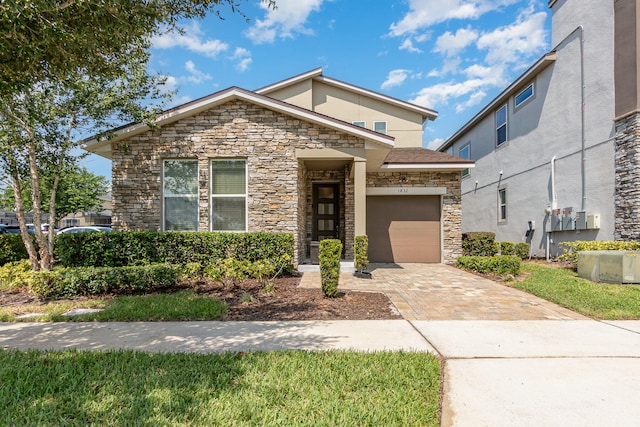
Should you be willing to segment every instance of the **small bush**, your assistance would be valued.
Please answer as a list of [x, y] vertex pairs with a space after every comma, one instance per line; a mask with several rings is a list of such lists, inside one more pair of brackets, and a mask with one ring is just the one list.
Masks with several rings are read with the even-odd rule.
[[509, 274], [516, 275], [520, 274], [521, 264], [521, 259], [515, 256], [495, 256], [491, 257], [473, 256], [462, 256], [457, 259], [456, 263], [457, 267], [467, 270], [474, 271], [480, 273], [493, 273], [501, 275]]
[[497, 253], [495, 249], [495, 233], [489, 232], [471, 232], [462, 234], [462, 240], [463, 256], [493, 256]]
[[29, 259], [7, 263], [0, 268], [0, 289], [19, 288], [29, 285], [29, 281], [32, 271]]
[[64, 297], [115, 294], [144, 293], [174, 286], [178, 283], [182, 273], [182, 266], [160, 264], [147, 266], [115, 267], [91, 267], [61, 268], [50, 271], [44, 271], [34, 272], [30, 278], [29, 285], [34, 293], [44, 299], [50, 299]]
[[12, 262], [16, 262], [24, 259], [28, 259], [28, 255], [20, 234], [2, 234], [0, 237], [0, 266]]
[[369, 264], [368, 257], [368, 236], [364, 235], [355, 236], [354, 241], [354, 246], [355, 260], [354, 266], [357, 271], [363, 271], [367, 269]]
[[337, 296], [340, 272], [340, 256], [342, 252], [342, 244], [340, 240], [334, 239], [325, 239], [320, 242], [319, 251], [319, 258], [321, 278], [321, 285], [323, 294], [327, 297], [333, 298]]
[[511, 242], [500, 242], [500, 254], [503, 255], [515, 255], [515, 244]]
[[520, 259], [524, 260], [530, 257], [530, 244], [524, 242], [520, 242], [515, 245], [515, 255], [519, 257]]
[[576, 241], [572, 242], [561, 242], [560, 245], [566, 252], [558, 257], [559, 260], [569, 263], [575, 268], [577, 269], [578, 253], [582, 251], [593, 250], [627, 250], [631, 251], [640, 250], [640, 241]]

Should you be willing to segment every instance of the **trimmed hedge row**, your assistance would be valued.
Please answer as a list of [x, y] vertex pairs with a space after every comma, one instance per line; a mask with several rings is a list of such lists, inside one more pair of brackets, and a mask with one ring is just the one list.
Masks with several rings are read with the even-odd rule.
[[229, 233], [207, 232], [169, 232], [151, 231], [135, 232], [127, 231], [125, 232], [95, 233], [68, 233], [57, 236], [55, 254], [61, 265], [68, 267], [86, 266], [103, 267], [113, 267], [137, 265], [149, 265], [158, 263], [181, 264], [196, 262], [206, 265], [221, 259], [233, 258], [241, 261], [245, 260], [253, 262], [266, 259], [281, 259], [283, 255], [293, 259], [294, 249], [293, 235], [278, 233]]
[[16, 262], [24, 259], [28, 259], [28, 255], [20, 234], [2, 234], [0, 237], [0, 266], [12, 262]]
[[640, 241], [576, 241], [572, 242], [561, 242], [560, 245], [566, 252], [558, 257], [559, 260], [572, 264], [574, 268], [577, 268], [578, 257], [578, 253], [582, 251], [595, 250], [614, 250], [621, 251], [625, 250], [630, 251], [635, 251], [640, 250]]
[[474, 271], [480, 273], [495, 273], [501, 275], [508, 274], [517, 275], [520, 273], [521, 265], [521, 259], [516, 256], [510, 255], [506, 255], [504, 256], [495, 256], [491, 257], [475, 256], [461, 256], [456, 261], [456, 266], [463, 269]]
[[155, 264], [157, 265], [121, 267], [88, 267], [64, 268], [47, 271], [32, 272], [29, 279], [29, 285], [32, 291], [44, 299], [53, 299], [63, 297], [115, 294], [142, 293], [175, 286], [179, 282], [182, 272], [182, 266], [163, 264]]
[[462, 234], [462, 242], [463, 256], [493, 256], [498, 252], [495, 243], [495, 233], [489, 232], [469, 232]]

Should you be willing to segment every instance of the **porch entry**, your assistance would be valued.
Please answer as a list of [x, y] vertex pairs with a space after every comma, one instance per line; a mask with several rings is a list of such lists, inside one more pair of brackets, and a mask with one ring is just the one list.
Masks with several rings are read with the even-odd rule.
[[313, 183], [313, 207], [312, 230], [312, 241], [320, 241], [324, 239], [340, 239], [340, 222], [339, 187], [339, 183]]

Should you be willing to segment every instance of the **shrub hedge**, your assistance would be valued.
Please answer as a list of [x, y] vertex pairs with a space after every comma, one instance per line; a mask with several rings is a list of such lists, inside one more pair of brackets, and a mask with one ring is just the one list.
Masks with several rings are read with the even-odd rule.
[[12, 262], [28, 259], [28, 254], [24, 245], [21, 234], [2, 234], [0, 237], [0, 266]]
[[481, 273], [493, 273], [501, 275], [508, 274], [517, 275], [520, 273], [521, 265], [521, 259], [516, 256], [508, 255], [506, 256], [494, 256], [490, 257], [476, 256], [462, 256], [457, 259], [456, 265], [460, 268]]
[[640, 250], [640, 241], [576, 241], [572, 242], [561, 242], [560, 245], [566, 252], [558, 257], [559, 260], [572, 264], [574, 268], [577, 268], [578, 253], [582, 251], [593, 250], [624, 250], [635, 251]]
[[363, 271], [367, 269], [369, 264], [368, 257], [368, 236], [364, 235], [360, 235], [354, 237], [354, 247], [355, 259], [354, 266], [357, 271]]
[[494, 244], [495, 240], [495, 233], [489, 232], [470, 232], [462, 234], [462, 247], [464, 256], [494, 256], [497, 252], [496, 245]]
[[[247, 260], [252, 262], [268, 259], [279, 259], [283, 256], [289, 256], [293, 260], [294, 248], [293, 235], [280, 233], [229, 233], [207, 232], [175, 232], [144, 231], [140, 232], [82, 233], [70, 233], [57, 236], [55, 254], [61, 265], [68, 267], [86, 266], [103, 267], [115, 267], [137, 265], [149, 265], [158, 263], [183, 264], [194, 262], [206, 265], [216, 261], [231, 258], [242, 261]], [[293, 270], [291, 264], [286, 271]]]
[[342, 244], [340, 240], [334, 239], [325, 239], [320, 242], [319, 249], [319, 259], [321, 278], [321, 285], [323, 294], [327, 297], [333, 297], [337, 296], [340, 271], [340, 258], [342, 251]]
[[512, 242], [500, 242], [500, 254], [503, 255], [515, 255], [515, 244]]
[[89, 267], [61, 268], [50, 271], [44, 271], [32, 272], [29, 279], [31, 290], [43, 299], [51, 299], [64, 297], [113, 294], [143, 293], [175, 286], [181, 278], [182, 267], [177, 265], [161, 264], [156, 265], [119, 267]]
[[530, 257], [530, 244], [524, 242], [520, 242], [515, 245], [515, 255], [519, 257], [520, 259], [524, 260]]

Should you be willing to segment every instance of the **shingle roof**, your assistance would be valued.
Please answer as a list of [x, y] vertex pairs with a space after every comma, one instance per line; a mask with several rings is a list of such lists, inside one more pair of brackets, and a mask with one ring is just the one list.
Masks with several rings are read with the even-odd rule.
[[393, 148], [387, 156], [383, 164], [462, 164], [475, 163], [471, 160], [465, 159], [440, 152], [424, 148]]

